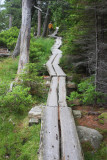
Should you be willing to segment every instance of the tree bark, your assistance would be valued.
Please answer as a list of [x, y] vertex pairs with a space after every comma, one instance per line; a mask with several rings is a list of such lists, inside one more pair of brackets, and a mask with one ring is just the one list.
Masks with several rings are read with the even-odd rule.
[[32, 0], [22, 0], [22, 20], [21, 33], [21, 37], [20, 52], [20, 57], [19, 62], [18, 69], [17, 73], [19, 74], [22, 70], [22, 68], [23, 70], [25, 66], [29, 61], [29, 52], [30, 42], [30, 38], [31, 22], [31, 14]]
[[98, 74], [98, 20], [97, 9], [96, 7], [95, 14], [95, 23], [96, 37], [96, 51], [95, 54], [96, 54], [95, 58], [96, 56], [95, 61], [95, 91], [97, 91], [97, 80], [98, 76], [97, 78]]
[[20, 30], [17, 41], [15, 48], [13, 52], [13, 56], [12, 54], [13, 58], [17, 57], [20, 53], [20, 48], [21, 36], [21, 28]]
[[47, 11], [44, 22], [43, 29], [42, 37], [46, 37], [47, 30], [49, 21], [49, 10], [50, 10], [48, 6]]
[[10, 13], [9, 18], [9, 30], [12, 26], [12, 15]]
[[[41, 12], [42, 11], [38, 10], [38, 23], [37, 36], [39, 37], [41, 34]], [[41, 1], [38, 1], [38, 8], [41, 3]]]

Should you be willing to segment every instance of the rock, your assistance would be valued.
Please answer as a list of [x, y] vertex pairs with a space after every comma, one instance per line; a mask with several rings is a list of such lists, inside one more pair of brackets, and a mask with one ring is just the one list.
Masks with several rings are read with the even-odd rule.
[[81, 116], [81, 111], [77, 110], [73, 110], [73, 114], [75, 118], [81, 118], [82, 114]]
[[34, 107], [29, 111], [28, 116], [30, 120], [29, 121], [29, 125], [34, 124], [35, 122], [35, 124], [39, 123], [39, 121], [41, 118], [42, 109], [43, 105], [39, 105], [41, 106], [36, 106]]
[[45, 85], [47, 86], [45, 87], [50, 87], [51, 82], [50, 81], [46, 81]]
[[67, 84], [67, 88], [76, 89], [76, 84], [74, 82], [68, 81]]
[[77, 126], [77, 129], [79, 137], [81, 142], [88, 142], [86, 141], [90, 142], [90, 143], [94, 149], [98, 149], [100, 145], [103, 138], [103, 137], [97, 130], [89, 128], [82, 126]]
[[39, 123], [39, 119], [34, 118], [30, 118], [29, 122], [29, 126], [32, 126], [34, 124], [38, 124]]

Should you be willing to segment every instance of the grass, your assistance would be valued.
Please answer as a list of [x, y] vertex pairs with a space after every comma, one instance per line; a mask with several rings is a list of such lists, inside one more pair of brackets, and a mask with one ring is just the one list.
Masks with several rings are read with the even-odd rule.
[[12, 79], [13, 81], [17, 72], [18, 64], [18, 58], [19, 60], [18, 56], [17, 58], [13, 60], [12, 58], [8, 58], [4, 59], [6, 58], [0, 59], [0, 81], [2, 81], [8, 83], [12, 81]]
[[21, 119], [20, 121], [18, 116], [17, 118], [12, 115], [11, 114], [11, 119], [9, 116], [8, 118], [4, 120], [1, 117], [0, 120], [0, 125], [1, 123], [0, 132], [0, 140], [1, 138], [0, 147], [0, 160], [5, 159], [6, 159], [7, 156], [7, 159], [12, 160], [16, 160], [14, 159], [21, 160], [37, 160], [37, 153], [39, 148], [39, 144], [40, 124], [37, 124], [39, 125], [29, 127], [28, 124], [28, 119], [25, 117], [20, 117]]
[[[9, 104], [7, 104], [6, 108], [1, 105], [0, 106], [0, 160], [8, 159], [9, 160], [38, 160], [38, 155], [37, 153], [39, 148], [40, 136], [40, 130], [41, 126], [40, 124], [29, 127], [28, 122], [28, 109], [24, 110], [23, 114], [18, 114], [14, 107], [14, 112], [11, 108], [10, 110]], [[34, 66], [38, 73], [38, 75], [43, 75], [44, 70], [46, 72], [43, 66], [46, 62], [49, 57], [50, 53], [50, 49], [55, 41], [52, 39], [33, 39], [32, 37], [31, 41], [30, 54], [30, 62], [36, 65]], [[9, 58], [1, 58], [0, 61], [0, 97], [3, 96], [7, 95], [7, 90], [8, 92], [9, 85], [14, 79], [17, 73], [18, 63], [19, 57], [15, 58], [17, 59], [12, 59], [11, 57]], [[37, 97], [35, 94], [35, 102], [41, 103], [42, 99]], [[11, 95], [7, 97], [11, 98]], [[20, 93], [19, 95], [18, 93], [19, 97], [20, 99]], [[14, 103], [12, 105], [15, 107]], [[29, 106], [30, 108], [33, 106]], [[32, 75], [34, 74], [33, 72]]]
[[[28, 125], [28, 118], [27, 111], [26, 111], [21, 115], [18, 114], [14, 112], [8, 112], [8, 109], [6, 110], [0, 106], [0, 160], [8, 159], [11, 160], [35, 160], [33, 159], [37, 160], [37, 153], [39, 148], [39, 144], [40, 124], [30, 127]], [[14, 79], [17, 72], [18, 62], [18, 58], [14, 59], [14, 60], [11, 58], [2, 58], [4, 59], [0, 59], [0, 80], [2, 83], [6, 83], [6, 88], [10, 82]]]

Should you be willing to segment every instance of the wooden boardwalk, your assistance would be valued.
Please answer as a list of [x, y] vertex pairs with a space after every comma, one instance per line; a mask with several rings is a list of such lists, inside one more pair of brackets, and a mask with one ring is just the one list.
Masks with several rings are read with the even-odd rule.
[[39, 160], [83, 160], [83, 157], [81, 148], [78, 136], [76, 129], [75, 122], [73, 117], [71, 107], [70, 109], [67, 105], [66, 98], [66, 75], [63, 71], [59, 65], [60, 58], [62, 57], [62, 51], [59, 49], [62, 43], [62, 39], [61, 37], [57, 37], [55, 35], [57, 32], [51, 36], [56, 37], [56, 40], [56, 41], [51, 50], [52, 54], [46, 65], [49, 72], [51, 78], [51, 82], [50, 89], [48, 95], [47, 103], [46, 107], [43, 108], [42, 118], [41, 133], [41, 140], [40, 149]]

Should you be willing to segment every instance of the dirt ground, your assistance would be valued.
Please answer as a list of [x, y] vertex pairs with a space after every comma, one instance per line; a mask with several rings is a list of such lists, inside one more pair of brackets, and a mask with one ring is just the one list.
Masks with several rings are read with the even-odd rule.
[[100, 120], [98, 116], [102, 114], [101, 113], [107, 112], [107, 109], [106, 108], [102, 108], [94, 107], [94, 108], [91, 106], [76, 106], [72, 108], [74, 109], [72, 110], [80, 110], [82, 112], [82, 116], [79, 120], [78, 118], [77, 121], [78, 125], [85, 126], [91, 128], [97, 129], [98, 128], [102, 130], [107, 130], [107, 119], [103, 119], [104, 124], [100, 123]]

